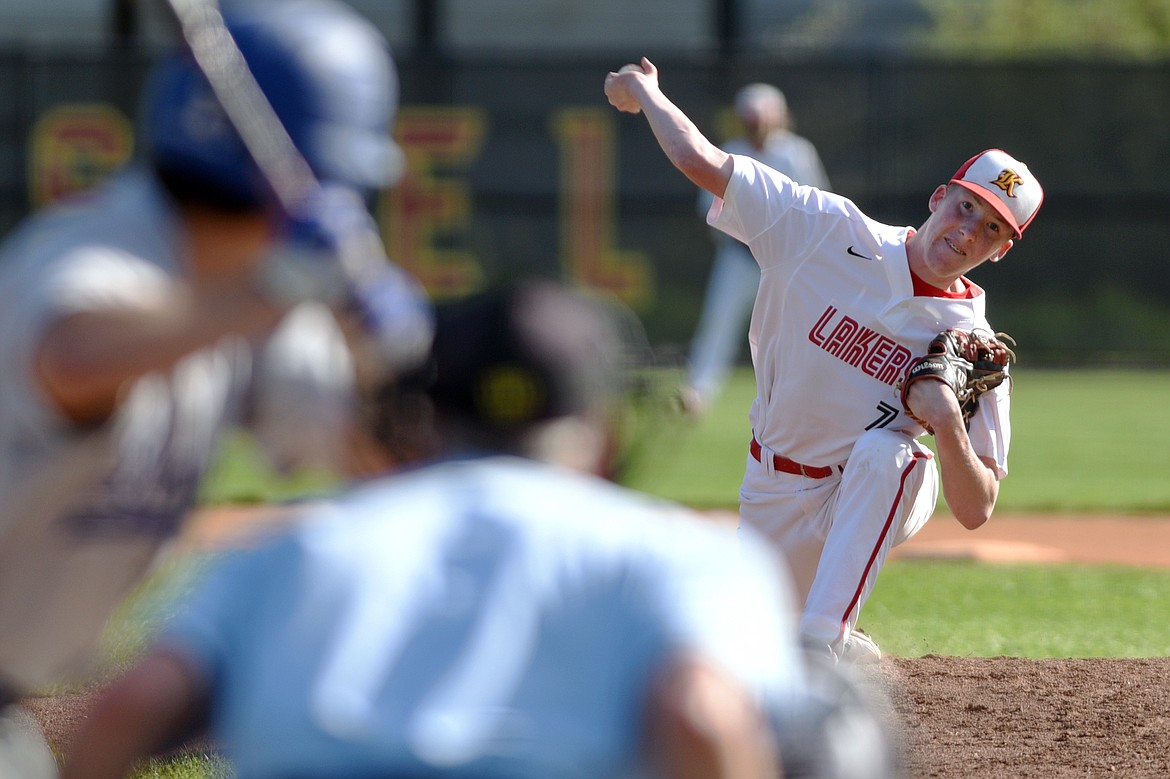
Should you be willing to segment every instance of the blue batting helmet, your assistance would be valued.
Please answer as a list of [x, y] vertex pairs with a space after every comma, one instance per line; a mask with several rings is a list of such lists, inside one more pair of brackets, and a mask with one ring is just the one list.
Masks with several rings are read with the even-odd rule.
[[[395, 183], [402, 169], [401, 153], [390, 136], [398, 101], [397, 76], [387, 41], [371, 23], [347, 6], [332, 0], [277, 0], [273, 2], [238, 3], [224, 6], [224, 20], [257, 82], [294, 143], [319, 179], [344, 184], [366, 193]], [[148, 153], [157, 168], [196, 182], [203, 191], [222, 194], [225, 200], [249, 205], [271, 201], [272, 193], [189, 52], [168, 57], [156, 70], [146, 93], [144, 107]]]

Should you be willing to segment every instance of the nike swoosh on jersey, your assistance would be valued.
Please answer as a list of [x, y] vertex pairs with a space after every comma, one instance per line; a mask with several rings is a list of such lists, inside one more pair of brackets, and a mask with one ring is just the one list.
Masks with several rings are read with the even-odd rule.
[[847, 250], [847, 253], [854, 256], [870, 261], [874, 259], [873, 258], [859, 253], [855, 250], [853, 245], [850, 245]]

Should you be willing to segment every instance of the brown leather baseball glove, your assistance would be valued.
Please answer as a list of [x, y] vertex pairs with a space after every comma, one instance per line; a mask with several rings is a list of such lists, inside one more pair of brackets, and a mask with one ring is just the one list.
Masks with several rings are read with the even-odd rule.
[[1008, 377], [1007, 366], [1016, 359], [1015, 353], [1007, 344], [1015, 345], [1015, 340], [1003, 332], [995, 334], [949, 329], [942, 332], [931, 341], [926, 354], [911, 363], [906, 377], [901, 384], [901, 400], [906, 413], [933, 434], [931, 427], [913, 414], [906, 402], [909, 387], [920, 379], [941, 380], [953, 389], [958, 400], [964, 423], [968, 427], [982, 395], [999, 385]]

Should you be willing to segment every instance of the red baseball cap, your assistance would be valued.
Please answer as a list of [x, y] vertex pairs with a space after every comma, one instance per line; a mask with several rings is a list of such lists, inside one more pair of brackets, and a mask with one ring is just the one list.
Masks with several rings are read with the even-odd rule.
[[952, 177], [951, 182], [963, 187], [976, 194], [989, 203], [1012, 228], [1017, 239], [1022, 237], [1022, 233], [1035, 216], [1043, 200], [1043, 191], [1039, 183], [1032, 175], [1027, 165], [999, 149], [991, 149], [981, 152], [967, 161]]

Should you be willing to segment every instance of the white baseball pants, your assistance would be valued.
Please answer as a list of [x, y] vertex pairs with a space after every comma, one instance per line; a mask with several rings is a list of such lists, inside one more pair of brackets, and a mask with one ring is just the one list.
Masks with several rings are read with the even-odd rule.
[[935, 510], [939, 487], [937, 467], [931, 450], [903, 433], [879, 429], [866, 432], [858, 440], [844, 468], [821, 480], [776, 471], [769, 466], [771, 453], [765, 447], [761, 463], [749, 454], [740, 497], [740, 523], [760, 530], [782, 551], [793, 574], [795, 590], [804, 603], [800, 627], [802, 639], [814, 646], [828, 645], [838, 655], [872, 589], [891, 549], [919, 532]]

